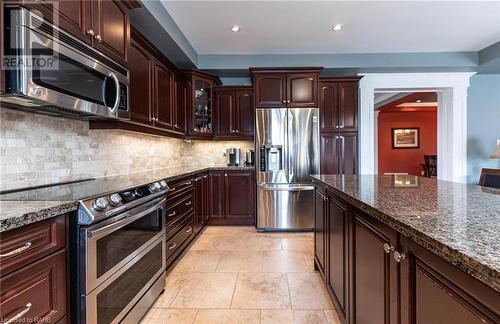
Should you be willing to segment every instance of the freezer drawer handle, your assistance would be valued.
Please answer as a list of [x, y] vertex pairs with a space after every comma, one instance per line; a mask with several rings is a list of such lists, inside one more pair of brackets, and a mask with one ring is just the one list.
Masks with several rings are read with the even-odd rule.
[[263, 190], [268, 191], [310, 191], [314, 190], [314, 186], [305, 186], [285, 187], [274, 187], [263, 185], [262, 184], [258, 186]]

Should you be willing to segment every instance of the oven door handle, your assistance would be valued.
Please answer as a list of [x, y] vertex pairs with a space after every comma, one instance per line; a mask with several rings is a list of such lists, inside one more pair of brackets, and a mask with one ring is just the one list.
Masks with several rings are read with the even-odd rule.
[[123, 218], [117, 221], [107, 225], [93, 229], [87, 229], [87, 236], [89, 239], [91, 238], [104, 236], [122, 227], [127, 225], [155, 210], [160, 209], [164, 209], [164, 204], [167, 198], [165, 198], [160, 201], [156, 203], [151, 207], [135, 215], [128, 217], [127, 214], [131, 216], [133, 209], [123, 213]]

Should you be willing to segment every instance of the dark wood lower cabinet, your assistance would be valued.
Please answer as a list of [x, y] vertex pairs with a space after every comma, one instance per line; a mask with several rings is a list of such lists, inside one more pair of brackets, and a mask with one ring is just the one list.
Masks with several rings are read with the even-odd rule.
[[[377, 220], [372, 216], [354, 207], [320, 184], [316, 184], [315, 265], [318, 270], [325, 269], [326, 276], [322, 276], [342, 323], [388, 323], [417, 324], [500, 323], [500, 294], [494, 290], [393, 229]], [[322, 264], [322, 254], [326, 257]]]
[[211, 202], [212, 202], [209, 224], [214, 225], [255, 225], [255, 176], [253, 170], [228, 170], [226, 171], [210, 171]]

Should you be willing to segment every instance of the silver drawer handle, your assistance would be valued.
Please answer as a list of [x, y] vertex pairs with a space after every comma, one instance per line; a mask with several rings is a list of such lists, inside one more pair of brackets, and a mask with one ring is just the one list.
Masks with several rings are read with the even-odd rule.
[[0, 257], [5, 257], [15, 255], [20, 253], [30, 248], [32, 244], [31, 242], [26, 242], [24, 246], [21, 247], [4, 254], [0, 254]]
[[168, 217], [171, 217], [176, 215], [176, 211], [173, 212], [168, 214]]
[[193, 203], [190, 201], [189, 201], [185, 203], [185, 206], [189, 206]]
[[185, 232], [188, 233], [192, 232], [192, 227], [188, 227], [190, 228], [187, 228]]
[[185, 185], [191, 185], [191, 182], [186, 182]]
[[177, 189], [174, 187], [170, 187], [169, 191], [174, 191]]
[[404, 253], [397, 251], [395, 251], [393, 255], [394, 259], [397, 263], [401, 263], [400, 262], [405, 260], [406, 259], [406, 255]]
[[29, 311], [32, 306], [32, 304], [31, 303], [27, 303], [25, 306], [25, 309], [20, 312], [10, 319], [5, 322], [2, 323], [7, 324], [13, 323], [25, 315]]
[[175, 242], [167, 247], [169, 248], [167, 249], [171, 250], [175, 248], [176, 247], [176, 243]]

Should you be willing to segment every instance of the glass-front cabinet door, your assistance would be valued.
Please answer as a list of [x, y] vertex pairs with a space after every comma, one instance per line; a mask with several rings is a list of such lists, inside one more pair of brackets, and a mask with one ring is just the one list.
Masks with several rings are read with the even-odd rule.
[[213, 134], [212, 111], [212, 89], [213, 85], [212, 82], [199, 78], [194, 78], [193, 82], [194, 86], [194, 105], [193, 128], [193, 133], [201, 135], [205, 135], [210, 136]]

